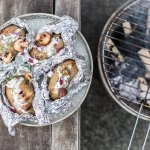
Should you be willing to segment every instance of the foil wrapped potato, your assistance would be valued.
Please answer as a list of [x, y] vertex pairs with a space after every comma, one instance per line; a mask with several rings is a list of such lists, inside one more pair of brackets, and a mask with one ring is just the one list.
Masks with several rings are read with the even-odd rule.
[[28, 73], [29, 74], [25, 74], [25, 76], [20, 76], [14, 77], [10, 80], [7, 83], [5, 87], [5, 94], [7, 99], [10, 104], [15, 110], [18, 114], [27, 113], [27, 112], [30, 113], [34, 114], [34, 113], [33, 109], [32, 104], [35, 94], [33, 86], [30, 82], [29, 77], [30, 79], [30, 74]]
[[9, 63], [15, 58], [18, 53], [18, 52], [22, 52], [27, 46], [28, 48], [28, 43], [29, 42], [25, 41], [25, 37], [27, 32], [26, 30], [19, 27], [15, 25], [10, 25], [6, 27], [0, 31], [0, 58], [1, 58], [3, 62], [8, 63]]
[[12, 34], [16, 32], [17, 31], [18, 31], [19, 37], [25, 37], [26, 33], [27, 32], [23, 29], [22, 29], [19, 27], [15, 25], [9, 25], [9, 26], [3, 29], [2, 29], [0, 33], [5, 35], [6, 36], [10, 36], [10, 34]]

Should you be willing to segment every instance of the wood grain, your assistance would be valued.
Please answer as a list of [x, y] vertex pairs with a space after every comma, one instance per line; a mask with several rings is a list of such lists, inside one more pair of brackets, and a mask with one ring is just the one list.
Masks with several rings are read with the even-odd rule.
[[[53, 125], [52, 126], [52, 150], [79, 150], [80, 148], [80, 110], [78, 110], [72, 115], [68, 118], [63, 121], [60, 122]], [[59, 16], [66, 15], [68, 15], [72, 17], [80, 23], [80, 0], [55, 0], [55, 14]]]
[[0, 12], [1, 12], [0, 16], [0, 20], [2, 23], [13, 17], [15, 17], [23, 14], [30, 13], [35, 13], [39, 12], [48, 13], [53, 13], [53, 0], [0, 0]]
[[66, 15], [68, 15], [72, 17], [80, 23], [81, 19], [81, 14], [80, 10], [81, 12], [80, 4], [80, 0], [55, 0], [55, 14], [59, 16]]
[[[20, 125], [17, 128], [16, 136], [15, 137], [11, 137], [8, 133], [7, 129], [4, 125], [2, 120], [0, 120], [0, 150], [50, 150], [51, 148], [51, 126], [43, 127], [38, 127], [40, 128], [34, 127], [28, 127]], [[53, 0], [0, 0], [0, 24], [1, 24], [9, 19], [13, 17], [18, 16], [22, 14], [30, 13], [41, 12], [52, 13], [53, 11]]]
[[20, 125], [15, 129], [17, 129], [15, 137], [10, 136], [7, 129], [2, 122], [1, 124], [0, 122], [0, 150], [50, 150], [51, 144], [51, 126], [45, 127], [28, 127]]
[[72, 115], [66, 119], [58, 123], [52, 125], [52, 150], [80, 150], [80, 109], [77, 111]]

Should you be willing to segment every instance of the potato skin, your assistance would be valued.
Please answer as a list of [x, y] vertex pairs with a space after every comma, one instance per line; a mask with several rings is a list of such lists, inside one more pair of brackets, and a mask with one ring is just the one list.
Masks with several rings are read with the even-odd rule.
[[[3, 35], [8, 36], [16, 30], [21, 28], [15, 25], [9, 25], [9, 26], [1, 30], [1, 34], [5, 34]], [[25, 37], [26, 33], [27, 32], [23, 29], [21, 29], [19, 33], [20, 38], [21, 37]]]
[[29, 51], [29, 55], [33, 58], [36, 58], [38, 60], [42, 60], [47, 58], [46, 53], [41, 51], [39, 51], [35, 48], [33, 48]]
[[54, 67], [54, 72], [51, 78], [50, 77], [48, 88], [50, 93], [50, 97], [54, 100], [58, 99], [66, 95], [67, 94], [67, 90], [63, 88], [58, 89], [54, 89], [55, 86], [57, 82], [59, 77], [58, 76], [57, 68], [60, 66], [67, 66], [72, 65], [72, 67], [69, 73], [70, 76], [69, 80], [69, 84], [71, 81], [78, 72], [78, 69], [76, 64], [74, 60], [68, 59], [70, 60], [66, 60], [60, 64], [55, 68]]
[[[31, 84], [29, 84], [28, 80], [24, 79], [21, 83], [20, 85], [20, 89], [25, 93], [27, 93], [24, 98], [25, 101], [27, 101], [27, 104], [23, 106], [23, 107], [22, 109], [30, 113], [34, 114], [34, 109], [33, 111], [32, 103], [34, 98], [35, 92], [34, 94], [34, 90]], [[8, 101], [12, 107], [14, 107], [16, 111], [18, 114], [22, 114], [24, 112], [22, 111], [17, 109], [14, 104], [14, 101], [12, 93], [12, 89], [7, 87], [5, 89], [5, 94], [8, 100]]]

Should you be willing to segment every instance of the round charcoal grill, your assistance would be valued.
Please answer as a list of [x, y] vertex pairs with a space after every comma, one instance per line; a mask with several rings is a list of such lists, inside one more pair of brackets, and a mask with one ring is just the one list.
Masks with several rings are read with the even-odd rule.
[[[104, 83], [108, 91], [115, 101], [120, 105], [126, 110], [134, 115], [138, 116], [137, 115], [139, 111], [139, 107], [142, 103], [145, 106], [140, 114], [141, 119], [150, 120], [150, 108], [149, 104], [144, 104], [149, 102], [149, 98], [146, 97], [150, 94], [149, 88], [150, 82], [150, 77], [146, 77], [150, 71], [146, 69], [150, 67], [150, 57], [141, 52], [142, 50], [147, 48], [148, 54], [150, 51], [150, 17], [148, 21], [148, 16], [150, 16], [150, 1], [146, 0], [132, 0], [124, 4], [120, 9], [116, 11], [108, 21], [102, 33], [99, 46], [98, 52], [98, 56], [100, 73], [102, 77]], [[148, 87], [141, 91], [139, 78], [145, 79], [146, 83], [141, 84]], [[120, 89], [120, 83], [128, 90]], [[141, 98], [140, 92], [145, 92], [145, 96]], [[142, 58], [149, 59], [149, 62], [144, 62]], [[124, 80], [117, 83], [113, 83], [117, 80]], [[126, 94], [120, 94], [120, 90], [123, 93], [123, 90]], [[135, 85], [135, 81], [139, 82], [138, 85]], [[129, 82], [132, 80], [133, 84]]]
[[[137, 116], [134, 129], [131, 138], [128, 149], [130, 149], [131, 144], [139, 117], [140, 118], [150, 121], [150, 0], [131, 0], [127, 2], [112, 15], [106, 24], [104, 28], [100, 39], [98, 51], [98, 60], [100, 72], [102, 79], [107, 90], [111, 96], [120, 106], [133, 115]], [[150, 129], [150, 124], [149, 126], [143, 146], [143, 150], [144, 149], [148, 134]]]

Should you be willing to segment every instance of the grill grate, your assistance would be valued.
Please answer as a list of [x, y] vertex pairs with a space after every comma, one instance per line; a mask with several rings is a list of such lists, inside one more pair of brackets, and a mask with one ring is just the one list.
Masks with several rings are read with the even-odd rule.
[[[123, 108], [137, 117], [131, 138], [129, 143], [128, 150], [130, 149], [136, 128], [139, 118], [141, 118], [150, 121], [150, 86], [149, 88], [150, 82], [150, 0], [130, 0], [121, 7], [118, 11], [114, 13], [105, 26], [101, 36], [98, 54], [100, 72], [104, 83], [107, 89], [110, 94], [118, 104], [122, 106]], [[142, 146], [142, 150], [144, 150], [147, 139], [150, 129], [150, 123]], [[141, 77], [144, 82], [141, 83]], [[142, 95], [144, 92], [144, 96]]]
[[[133, 100], [126, 96], [120, 94], [120, 88], [113, 84], [115, 76], [116, 78], [118, 75], [123, 78], [129, 78], [134, 79], [138, 81], [138, 77], [144, 78], [147, 82], [147, 84], [141, 83], [146, 86], [150, 83], [150, 79], [145, 78], [145, 73], [150, 74], [150, 69], [148, 70], [145, 68], [149, 65], [150, 67], [150, 62], [142, 61], [140, 57], [150, 59], [150, 56], [145, 55], [141, 53], [137, 53], [142, 49], [147, 48], [147, 51], [150, 52], [150, 37], [147, 33], [150, 29], [150, 20], [146, 18], [148, 18], [148, 11], [150, 8], [150, 0], [138, 0], [134, 1], [132, 0], [125, 4], [121, 9], [116, 12], [108, 23], [103, 34], [101, 45], [100, 49], [102, 50], [100, 53], [102, 68], [103, 74], [106, 81], [109, 89], [111, 93], [119, 103], [129, 111], [137, 115], [138, 114], [139, 106], [135, 106], [144, 102], [144, 107], [145, 105], [148, 109], [150, 106], [147, 102], [147, 99], [142, 98], [137, 96], [137, 101]], [[123, 62], [116, 57], [111, 57], [114, 53], [109, 47], [114, 46], [109, 42], [110, 38], [113, 43], [115, 47], [119, 50], [120, 54], [124, 57], [125, 61]], [[144, 119], [150, 120], [150, 110], [144, 109], [140, 116], [144, 116]], [[138, 88], [131, 84], [129, 86], [127, 82], [122, 82], [121, 84], [128, 87], [136, 90]], [[127, 35], [123, 29], [132, 30], [132, 33]], [[123, 27], [123, 22], [129, 22], [130, 26]], [[131, 69], [120, 69], [125, 64]], [[149, 88], [143, 90], [141, 91], [150, 94]], [[130, 93], [130, 91], [125, 91], [126, 93]], [[116, 63], [120, 64], [117, 67]], [[135, 103], [130, 103], [133, 101]], [[130, 81], [130, 79], [127, 80]]]

